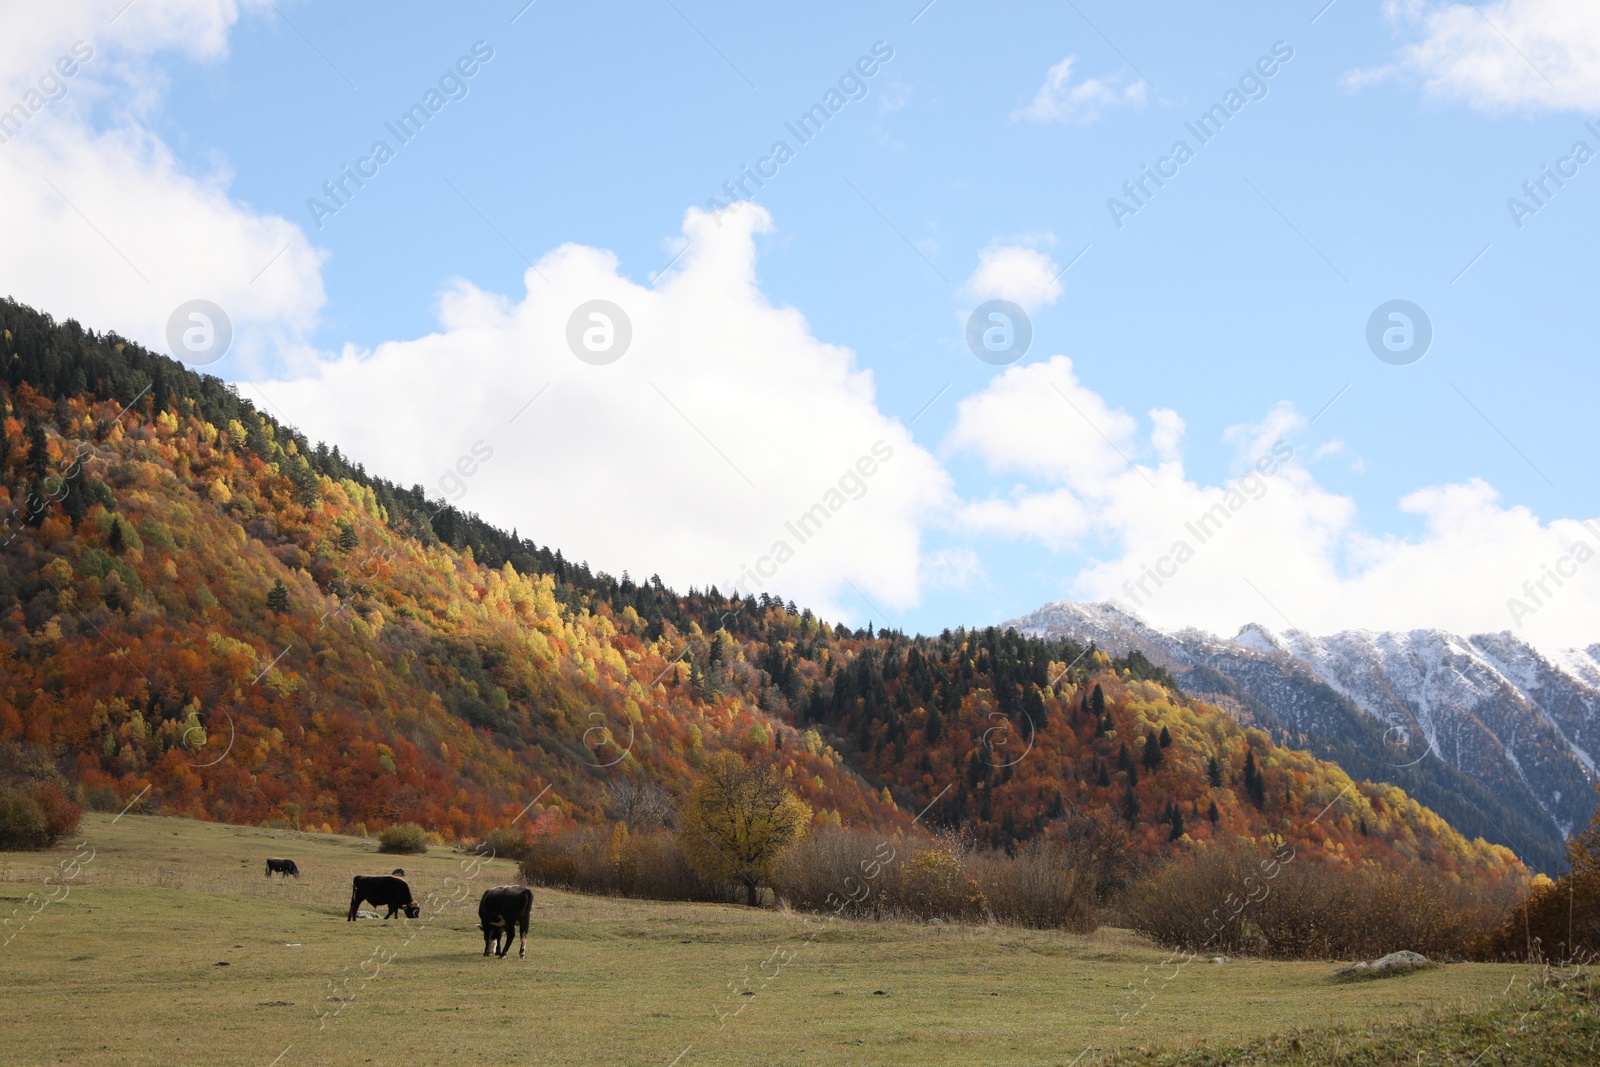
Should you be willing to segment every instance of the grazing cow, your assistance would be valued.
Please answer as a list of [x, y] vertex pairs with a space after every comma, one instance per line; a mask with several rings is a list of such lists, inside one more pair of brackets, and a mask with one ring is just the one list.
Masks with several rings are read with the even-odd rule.
[[405, 877], [405, 871], [400, 868], [395, 868], [391, 873], [392, 875], [401, 877]]
[[[484, 956], [488, 956], [494, 950], [498, 958], [504, 958], [508, 953], [516, 932], [520, 931], [519, 958], [524, 958], [527, 934], [533, 901], [533, 892], [531, 888], [519, 885], [490, 888], [484, 892], [479, 905], [480, 929], [484, 932], [485, 944]], [[504, 946], [499, 945], [504, 934]]]
[[292, 859], [278, 858], [266, 858], [266, 872], [265, 876], [270, 878], [271, 874], [278, 873], [285, 877], [292, 875], [298, 878], [300, 873], [296, 863]]
[[393, 917], [402, 909], [407, 918], [417, 919], [421, 909], [414, 901], [408, 884], [404, 879], [390, 875], [374, 876], [355, 875], [353, 879], [351, 903], [347, 917], [348, 921], [355, 921], [360, 904], [369, 901], [375, 908], [388, 907], [388, 913], [384, 916], [385, 920]]

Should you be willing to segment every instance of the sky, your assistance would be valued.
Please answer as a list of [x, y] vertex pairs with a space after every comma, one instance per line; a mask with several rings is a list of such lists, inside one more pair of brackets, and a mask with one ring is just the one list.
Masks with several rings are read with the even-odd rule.
[[1578, 0], [983, 3], [950, 0], [730, 6], [702, 0], [513, 0], [455, 5], [278, 0], [70, 0], [0, 13], [0, 293], [181, 357], [368, 468], [618, 575], [777, 594], [842, 622], [923, 632], [1002, 622], [1056, 599], [1111, 600], [1163, 627], [1504, 631], [1550, 649], [1600, 642], [1600, 508], [1596, 501], [1595, 234], [1600, 183], [1600, 7]]

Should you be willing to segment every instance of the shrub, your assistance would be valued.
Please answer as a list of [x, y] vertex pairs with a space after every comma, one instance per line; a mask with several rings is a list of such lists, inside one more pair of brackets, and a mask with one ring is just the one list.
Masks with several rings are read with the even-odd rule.
[[1482, 957], [1490, 951], [1490, 940], [1515, 902], [1515, 888], [1509, 885], [1467, 886], [1445, 872], [1418, 864], [1370, 862], [1359, 867], [1317, 857], [1296, 857], [1290, 849], [1271, 854], [1262, 848], [1242, 844], [1213, 846], [1174, 858], [1128, 893], [1122, 908], [1130, 926], [1171, 948], [1227, 954], [1253, 953], [1273, 958], [1368, 959], [1406, 948], [1436, 958]]
[[29, 850], [47, 848], [52, 842], [44, 810], [35, 798], [26, 790], [10, 787], [0, 787], [0, 850]]
[[120, 811], [122, 803], [116, 792], [111, 786], [103, 785], [89, 788], [85, 793], [86, 800], [91, 810], [98, 812], [113, 812]]
[[892, 904], [894, 910], [905, 916], [921, 919], [938, 918], [948, 921], [975, 920], [986, 913], [986, 899], [967, 862], [966, 850], [952, 839], [946, 838], [921, 849], [906, 858], [901, 866], [897, 899]]
[[695, 873], [675, 836], [663, 830], [632, 834], [621, 824], [614, 828], [582, 827], [561, 833], [542, 836], [530, 842], [520, 868], [525, 883], [597, 894], [666, 900], [732, 902], [738, 898], [738, 888], [705, 880]]
[[973, 850], [959, 837], [892, 839], [877, 833], [840, 829], [821, 829], [787, 848], [773, 868], [773, 885], [778, 895], [795, 909], [852, 917], [960, 921], [988, 918], [1005, 924], [1088, 932], [1098, 925], [1096, 901], [1119, 875], [1125, 835], [1118, 828], [1105, 835], [1091, 822], [1073, 817], [1058, 822], [1047, 837], [1033, 841], [1014, 857], [998, 852]]
[[391, 825], [379, 834], [379, 852], [397, 854], [422, 854], [428, 851], [427, 835], [421, 827], [413, 823]]
[[0, 849], [39, 849], [51, 847], [63, 836], [75, 832], [80, 824], [82, 808], [67, 791], [74, 788], [61, 773], [44, 747], [14, 743], [0, 744]]
[[519, 863], [528, 856], [531, 843], [524, 832], [511, 827], [501, 827], [491, 831], [469, 850], [485, 856], [508, 858]]
[[822, 828], [792, 844], [776, 860], [770, 877], [776, 895], [798, 910], [858, 917], [880, 918], [894, 909], [899, 898], [900, 853], [908, 847], [904, 842], [888, 840], [884, 835], [839, 828]]
[[975, 863], [976, 883], [987, 903], [991, 916], [1000, 923], [1039, 928], [1061, 928], [1080, 933], [1091, 932], [1097, 925], [1094, 903], [1098, 872], [1088, 856], [1068, 842], [1035, 840], [1013, 858], [999, 853], [986, 854]]
[[58, 786], [48, 781], [35, 785], [34, 798], [42, 810], [50, 845], [62, 837], [75, 833], [81, 824], [82, 807], [76, 803]]

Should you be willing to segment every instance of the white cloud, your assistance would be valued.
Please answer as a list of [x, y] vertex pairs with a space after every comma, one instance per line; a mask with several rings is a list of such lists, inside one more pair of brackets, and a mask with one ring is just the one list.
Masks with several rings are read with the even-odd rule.
[[973, 549], [963, 547], [935, 550], [924, 555], [921, 580], [926, 588], [938, 590], [965, 590], [977, 582], [987, 581], [988, 576], [980, 556]]
[[0, 257], [0, 292], [93, 327], [113, 330], [165, 352], [165, 322], [176, 305], [200, 297], [221, 305], [235, 322], [235, 347], [246, 356], [293, 342], [312, 322], [324, 299], [320, 275], [321, 256], [293, 223], [253, 211], [229, 197], [227, 171], [198, 174], [187, 171], [145, 119], [160, 103], [166, 82], [158, 59], [166, 53], [207, 61], [225, 56], [227, 34], [240, 15], [240, 5], [223, 0], [142, 0], [114, 19], [126, 0], [23, 6], [7, 13], [7, 32], [0, 39], [0, 106], [11, 119], [0, 147], [0, 226], [9, 246], [28, 254]]
[[1161, 408], [1152, 410], [1149, 414], [1154, 428], [1152, 434], [1152, 444], [1162, 461], [1177, 461], [1180, 457], [1182, 440], [1186, 431], [1186, 425], [1180, 415], [1172, 409]]
[[1018, 245], [996, 245], [981, 252], [979, 266], [965, 283], [965, 291], [978, 300], [997, 298], [1007, 299], [1031, 310], [1054, 303], [1064, 289], [1059, 277], [1061, 270], [1047, 255], [1032, 248]]
[[1403, 48], [1392, 66], [1353, 72], [1346, 80], [1355, 87], [1396, 76], [1419, 78], [1429, 93], [1441, 99], [1460, 100], [1488, 113], [1512, 110], [1593, 110], [1600, 107], [1600, 7], [1591, 0], [1497, 0], [1485, 3], [1435, 3], [1418, 0], [1389, 0], [1387, 11], [1393, 21], [1414, 29], [1419, 38]]
[[[755, 586], [836, 614], [863, 608], [846, 582], [893, 608], [913, 604], [918, 596], [922, 526], [950, 504], [947, 476], [902, 424], [878, 412], [872, 377], [849, 350], [818, 340], [798, 310], [772, 306], [757, 286], [754, 234], [771, 226], [766, 209], [758, 207], [723, 216], [720, 229], [699, 210], [689, 210], [683, 228], [691, 247], [653, 290], [624, 279], [609, 252], [568, 244], [547, 254], [525, 275], [526, 295], [515, 301], [460, 283], [442, 299], [440, 332], [363, 352], [350, 349], [302, 379], [264, 383], [263, 391], [291, 422], [368, 460], [375, 472], [441, 493], [441, 477], [479, 441], [494, 454], [468, 482], [458, 505], [613, 572], [656, 573], [679, 588], [714, 583], [726, 591], [742, 570], [770, 556]], [[599, 298], [621, 306], [632, 323], [632, 344], [619, 361], [600, 367], [581, 362], [566, 346], [567, 322], [578, 305]], [[803, 541], [790, 526], [820, 502], [830, 517]], [[512, 423], [517, 410], [537, 393], [540, 398]], [[780, 563], [779, 541], [794, 554]]]
[[[1355, 501], [1324, 488], [1299, 461], [1315, 447], [1297, 442], [1305, 421], [1290, 405], [1277, 405], [1257, 424], [1230, 428], [1224, 435], [1239, 457], [1235, 475], [1223, 484], [1204, 484], [1187, 475], [1177, 452], [1181, 422], [1172, 412], [1157, 409], [1147, 446], [1134, 419], [1111, 408], [1073, 376], [1070, 362], [1059, 356], [1045, 363], [1014, 367], [962, 402], [946, 446], [985, 459], [994, 475], [1017, 474], [1029, 480], [1008, 495], [967, 503], [958, 514], [958, 523], [975, 535], [1033, 540], [1054, 551], [1080, 553], [1111, 543], [1113, 552], [1084, 566], [1067, 594], [1085, 600], [1116, 599], [1162, 626], [1196, 625], [1227, 635], [1251, 620], [1321, 633], [1351, 628], [1396, 629], [1435, 627], [1465, 633], [1510, 629], [1544, 647], [1585, 646], [1597, 640], [1595, 604], [1600, 601], [1600, 522], [1587, 529], [1574, 520], [1543, 521], [1526, 509], [1502, 505], [1492, 487], [1479, 480], [1419, 489], [1399, 501], [1402, 510], [1423, 520], [1423, 532], [1411, 537], [1374, 536], [1362, 529]], [[1548, 580], [1537, 604], [1529, 600], [1522, 584], [1545, 578], [1547, 565], [1561, 572], [1561, 587]], [[1535, 610], [1514, 615], [1507, 601], [1514, 596]], [[1153, 448], [1160, 462], [1149, 466], [1144, 457]]]
[[1021, 119], [1041, 123], [1067, 123], [1087, 125], [1097, 120], [1107, 108], [1126, 105], [1142, 106], [1146, 97], [1144, 81], [1136, 80], [1124, 85], [1124, 79], [1114, 75], [1104, 79], [1088, 78], [1074, 85], [1069, 79], [1077, 56], [1069, 55], [1049, 69], [1043, 82], [1029, 106], [1012, 113], [1012, 121]]

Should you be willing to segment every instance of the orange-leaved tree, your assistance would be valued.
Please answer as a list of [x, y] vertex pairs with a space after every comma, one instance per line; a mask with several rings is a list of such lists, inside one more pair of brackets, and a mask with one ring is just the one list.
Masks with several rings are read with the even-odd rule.
[[782, 849], [805, 833], [811, 821], [811, 809], [787, 786], [781, 774], [771, 764], [752, 764], [734, 752], [720, 752], [707, 757], [683, 811], [682, 847], [692, 866], [704, 878], [744, 885], [750, 906], [758, 905], [761, 886], [767, 882], [770, 869]]

